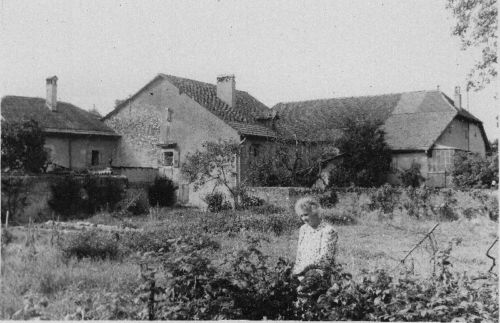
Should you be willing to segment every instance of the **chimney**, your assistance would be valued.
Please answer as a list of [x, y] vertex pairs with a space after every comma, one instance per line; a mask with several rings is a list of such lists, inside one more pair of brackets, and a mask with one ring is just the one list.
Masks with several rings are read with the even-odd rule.
[[58, 80], [57, 76], [53, 76], [46, 79], [46, 104], [48, 108], [52, 111], [57, 111], [57, 80]]
[[231, 107], [236, 107], [236, 100], [235, 79], [235, 75], [221, 75], [217, 77], [217, 97], [226, 103]]
[[455, 89], [454, 99], [455, 107], [458, 107], [456, 108], [461, 109], [462, 107], [462, 99], [460, 91], [460, 87], [458, 86], [456, 86]]

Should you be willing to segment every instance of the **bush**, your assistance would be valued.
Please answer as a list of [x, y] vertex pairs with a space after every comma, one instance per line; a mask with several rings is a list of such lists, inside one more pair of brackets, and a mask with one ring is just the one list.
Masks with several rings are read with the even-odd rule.
[[498, 155], [483, 157], [479, 154], [475, 153], [457, 151], [454, 156], [452, 172], [454, 185], [460, 188], [490, 188], [493, 180], [498, 183]]
[[72, 176], [66, 176], [56, 184], [51, 185], [51, 197], [48, 202], [49, 206], [64, 219], [69, 218], [73, 215], [82, 212], [83, 197], [82, 194], [83, 188], [81, 182]]
[[1, 238], [1, 245], [2, 247], [6, 246], [11, 243], [14, 239], [14, 236], [8, 228], [2, 227], [1, 229], [2, 233]]
[[494, 221], [498, 222], [499, 210], [499, 203], [498, 198], [495, 194], [487, 207], [489, 215], [489, 218]]
[[[338, 264], [324, 263], [310, 267], [300, 282], [291, 275], [292, 263], [281, 259], [275, 264], [269, 263], [268, 257], [261, 252], [256, 241], [251, 241], [248, 247], [232, 255], [227, 261], [228, 267], [219, 271], [205, 255], [205, 249], [211, 245], [209, 240], [191, 238], [179, 240], [168, 255], [153, 256], [151, 263], [156, 263], [156, 267], [149, 269], [147, 277], [136, 299], [150, 310], [142, 311], [141, 319], [170, 320], [257, 320], [270, 319], [274, 320], [385, 321], [452, 321], [456, 319], [467, 322], [496, 321], [498, 314], [498, 281], [493, 275], [480, 278], [451, 272], [450, 253], [452, 247], [439, 251], [436, 257], [436, 271], [434, 275], [423, 279], [408, 273], [389, 273], [383, 270], [365, 270], [355, 279]], [[165, 281], [156, 280], [157, 273], [170, 278]], [[147, 301], [150, 295], [156, 296], [155, 303]]]
[[250, 196], [247, 194], [242, 194], [241, 197], [241, 202], [239, 206], [242, 209], [247, 209], [262, 206], [265, 202], [264, 200], [257, 197], [251, 196]]
[[125, 199], [120, 202], [120, 208], [122, 212], [129, 212], [133, 215], [142, 215], [148, 213], [150, 207], [149, 203], [148, 194], [142, 190], [127, 190]]
[[331, 208], [335, 206], [338, 202], [338, 196], [335, 190], [333, 189], [331, 189], [328, 193], [324, 194], [319, 197], [319, 202], [322, 208]]
[[409, 187], [405, 189], [408, 197], [406, 201], [403, 203], [403, 207], [407, 210], [409, 216], [417, 218], [425, 217], [429, 217], [431, 208], [430, 200], [432, 195], [432, 190], [423, 184], [421, 187], [417, 188]]
[[164, 228], [158, 228], [153, 230], [147, 230], [136, 232], [130, 232], [126, 234], [120, 239], [123, 246], [128, 250], [134, 252], [168, 252], [171, 248], [173, 241], [174, 236], [172, 231]]
[[163, 177], [157, 177], [154, 181], [153, 185], [150, 186], [148, 191], [149, 201], [150, 206], [158, 206], [162, 207], [169, 206], [173, 206], [176, 202], [176, 191], [178, 188], [171, 179]]
[[252, 208], [252, 211], [257, 214], [262, 215], [268, 215], [272, 214], [281, 213], [285, 211], [284, 209], [280, 207], [273, 204], [271, 204], [265, 203], [265, 204]]
[[222, 211], [231, 209], [231, 206], [229, 201], [227, 201], [224, 194], [220, 192], [216, 191], [217, 192], [210, 193], [206, 195], [205, 194], [204, 201], [207, 203], [208, 211], [216, 213]]
[[44, 149], [45, 139], [44, 133], [39, 125], [36, 121], [31, 120], [19, 122], [2, 122], [1, 131], [1, 168], [9, 170], [21, 170], [24, 172], [40, 173], [46, 166], [47, 158], [47, 154]]
[[94, 260], [101, 259], [118, 259], [122, 254], [120, 250], [118, 241], [119, 237], [117, 233], [113, 233], [101, 232], [97, 230], [89, 230], [68, 235], [62, 242], [60, 246], [64, 256], [67, 258], [76, 257], [77, 259], [90, 258]]
[[83, 184], [83, 188], [87, 194], [88, 198], [84, 200], [83, 206], [86, 208], [86, 214], [93, 214], [98, 211], [102, 210], [113, 211], [121, 200], [123, 199], [124, 193], [124, 188], [117, 182], [108, 178], [102, 178], [94, 176], [85, 176]]
[[124, 188], [117, 182], [112, 179], [105, 178], [101, 178], [91, 175], [86, 176], [80, 179], [74, 176], [70, 175], [60, 180], [55, 184], [51, 185], [51, 197], [48, 202], [51, 208], [65, 219], [75, 216], [86, 216], [91, 215], [100, 210], [106, 210], [110, 211], [114, 210], [122, 199], [124, 194]]
[[401, 180], [403, 185], [406, 187], [410, 186], [413, 187], [419, 187], [421, 183], [425, 182], [425, 178], [421, 175], [420, 168], [421, 170], [421, 166], [419, 163], [413, 162], [410, 167], [409, 169], [402, 171], [402, 172], [399, 176]]
[[371, 197], [372, 203], [371, 205], [372, 209], [381, 209], [383, 213], [388, 214], [393, 213], [394, 209], [398, 202], [398, 191], [391, 185], [387, 183], [380, 187], [373, 193]]
[[449, 189], [442, 190], [443, 198], [443, 203], [438, 206], [436, 212], [440, 220], [455, 221], [459, 218], [457, 213], [455, 209], [457, 203], [457, 199], [455, 198], [453, 190]]
[[[169, 278], [167, 282], [159, 286], [159, 281], [155, 281], [155, 270], [145, 286], [142, 300], [146, 304], [148, 293], [152, 292], [158, 294], [158, 302], [147, 317], [157, 320], [218, 320], [229, 319], [233, 320], [242, 319], [256, 320], [269, 319], [295, 319], [293, 303], [296, 299], [296, 280], [291, 278], [291, 263], [281, 259], [273, 268], [267, 264], [267, 258], [254, 245], [235, 254], [229, 262], [229, 271], [220, 271], [204, 256], [207, 242], [201, 244], [194, 240], [181, 239], [172, 252], [175, 256], [162, 257], [158, 259], [161, 266]], [[158, 286], [153, 290], [147, 286]]]

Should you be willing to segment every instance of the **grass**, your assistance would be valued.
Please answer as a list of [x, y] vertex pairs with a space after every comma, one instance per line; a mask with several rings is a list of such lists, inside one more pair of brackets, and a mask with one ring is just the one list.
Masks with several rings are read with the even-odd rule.
[[[0, 319], [9, 319], [13, 313], [22, 308], [30, 295], [37, 295], [48, 300], [44, 311], [50, 314], [50, 319], [62, 319], [78, 310], [75, 301], [82, 292], [86, 295], [110, 293], [127, 294], [133, 293], [140, 283], [139, 266], [132, 257], [126, 257], [115, 261], [107, 260], [92, 261], [88, 259], [79, 260], [64, 258], [59, 249], [50, 244], [50, 230], [40, 231], [36, 234], [35, 255], [25, 245], [26, 228], [11, 226], [10, 231], [14, 237], [13, 241], [2, 249], [0, 312]], [[205, 253], [215, 265], [223, 267], [225, 259], [248, 245], [248, 238], [259, 238], [261, 251], [269, 257], [270, 262], [275, 262], [281, 257], [294, 260], [298, 236], [298, 219], [291, 213], [282, 213], [278, 215], [261, 215], [246, 211], [216, 215], [191, 209], [179, 209], [165, 208], [157, 212], [153, 218], [147, 216], [118, 219], [107, 214], [99, 214], [91, 219], [92, 223], [120, 225], [124, 223], [147, 230], [168, 228], [168, 233], [182, 235], [189, 232], [206, 233], [221, 244], [220, 250]], [[397, 211], [390, 217], [382, 217], [378, 211], [368, 211], [353, 200], [342, 200], [336, 208], [356, 216], [355, 224], [335, 227], [339, 232], [338, 259], [355, 277], [364, 269], [383, 268], [394, 274], [401, 269], [413, 270], [416, 275], [427, 276], [432, 273], [432, 250], [427, 240], [415, 250], [404, 264], [399, 263], [412, 247], [416, 245], [437, 222], [432, 220], [418, 220], [408, 217], [405, 212]], [[444, 249], [452, 240], [455, 244], [451, 256], [454, 269], [459, 272], [486, 273], [493, 262], [486, 257], [486, 251], [497, 236], [498, 224], [483, 216], [468, 220], [463, 218], [453, 222], [441, 222], [433, 233], [439, 249]], [[266, 230], [266, 226], [274, 225], [279, 222], [280, 230]], [[490, 253], [498, 259], [498, 243]], [[207, 232], [224, 225], [225, 230]]]

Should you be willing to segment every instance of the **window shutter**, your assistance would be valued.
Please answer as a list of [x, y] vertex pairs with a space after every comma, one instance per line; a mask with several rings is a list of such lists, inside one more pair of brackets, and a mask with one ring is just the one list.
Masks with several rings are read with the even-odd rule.
[[179, 166], [179, 151], [175, 150], [173, 156], [173, 167], [178, 168]]

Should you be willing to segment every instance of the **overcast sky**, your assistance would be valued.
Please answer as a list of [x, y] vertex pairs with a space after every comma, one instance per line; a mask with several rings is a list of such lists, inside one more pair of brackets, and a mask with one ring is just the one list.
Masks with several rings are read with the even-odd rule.
[[[0, 0], [1, 38], [1, 95], [45, 96], [45, 77], [58, 75], [58, 96], [61, 101], [70, 102], [84, 109], [95, 107], [104, 115], [113, 109], [114, 101], [134, 93], [159, 73], [164, 73], [214, 83], [217, 75], [227, 73], [235, 74], [237, 88], [248, 92], [270, 107], [279, 102], [424, 90], [440, 89], [453, 99], [454, 86], [459, 85], [465, 90], [465, 77], [473, 62], [473, 54], [460, 50], [459, 40], [450, 35], [454, 20], [445, 8], [445, 0], [343, 1], [147, 1], [38, 1]], [[490, 140], [498, 136], [495, 118], [497, 110], [494, 85], [480, 92], [469, 94], [470, 111], [482, 120]], [[464, 90], [463, 101], [466, 106], [467, 100]]]

